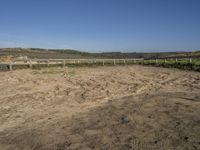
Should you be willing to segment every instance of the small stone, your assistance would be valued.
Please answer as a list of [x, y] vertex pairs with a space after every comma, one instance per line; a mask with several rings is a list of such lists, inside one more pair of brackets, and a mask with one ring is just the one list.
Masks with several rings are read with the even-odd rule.
[[122, 118], [121, 116], [121, 123], [125, 124], [123, 123], [129, 123], [130, 122], [127, 116], [123, 116]]

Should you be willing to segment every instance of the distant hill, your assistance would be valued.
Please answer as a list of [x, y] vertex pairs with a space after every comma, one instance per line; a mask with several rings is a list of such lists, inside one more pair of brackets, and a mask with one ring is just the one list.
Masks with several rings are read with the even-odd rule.
[[27, 56], [28, 58], [32, 58], [51, 59], [49, 58], [56, 59], [66, 59], [73, 58], [71, 59], [78, 58], [143, 58], [147, 59], [154, 58], [162, 58], [181, 57], [200, 57], [200, 51], [186, 52], [172, 52], [144, 53], [138, 53], [134, 52], [130, 53], [112, 52], [96, 53], [81, 52], [81, 51], [69, 49], [51, 49], [31, 48], [0, 48], [0, 56], [7, 56], [9, 55], [14, 57], [19, 56]]
[[51, 50], [46, 49], [34, 48], [1, 48], [0, 51], [0, 55], [10, 55], [15, 57], [18, 56], [28, 56], [28, 58], [39, 58], [44, 59], [51, 58], [55, 59], [74, 58], [83, 58], [90, 57], [90, 55], [84, 52], [80, 52], [75, 50], [67, 49], [60, 50], [54, 49], [49, 49]]

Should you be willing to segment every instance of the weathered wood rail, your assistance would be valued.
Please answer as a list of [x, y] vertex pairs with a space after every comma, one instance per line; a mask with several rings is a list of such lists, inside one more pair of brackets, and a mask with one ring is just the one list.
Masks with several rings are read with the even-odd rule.
[[[163, 63], [167, 64], [167, 63], [172, 61], [173, 62], [178, 63], [182, 61], [192, 64], [196, 61], [195, 58], [183, 58], [185, 59], [179, 58], [172, 58], [154, 59], [149, 59], [137, 58], [133, 58], [131, 59], [34, 59], [18, 60], [14, 60], [10, 62], [0, 63], [0, 70], [12, 70], [18, 68], [31, 68], [39, 66], [49, 67], [50, 66], [57, 66], [57, 65], [61, 66], [65, 66], [70, 64], [75, 65], [88, 64], [92, 64], [105, 65], [110, 64], [114, 65], [119, 64], [145, 64], [152, 64], [152, 62], [158, 64], [162, 62]], [[200, 59], [197, 60], [200, 61]], [[2, 69], [3, 68], [5, 69]]]
[[4, 67], [6, 66], [8, 70], [13, 70], [13, 67], [16, 66], [29, 66], [27, 67], [32, 68], [33, 65], [46, 65], [47, 67], [51, 65], [60, 64], [60, 65], [65, 66], [67, 64], [80, 64], [84, 63], [93, 64], [100, 64], [104, 65], [108, 63], [111, 64], [116, 65], [118, 63], [123, 63], [125, 64], [129, 62], [135, 62], [135, 63], [139, 61], [144, 61], [144, 59], [132, 58], [134, 59], [38, 59], [20, 60], [14, 60], [10, 62], [0, 63], [1, 68], [3, 65]]

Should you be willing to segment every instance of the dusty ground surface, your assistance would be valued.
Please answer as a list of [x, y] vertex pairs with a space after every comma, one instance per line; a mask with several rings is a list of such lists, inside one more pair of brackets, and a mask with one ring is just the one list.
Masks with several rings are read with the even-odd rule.
[[0, 150], [55, 150], [94, 149], [105, 150], [114, 149], [118, 150], [135, 149], [149, 149], [184, 150], [200, 149], [200, 73], [181, 71], [174, 69], [170, 69], [136, 66], [118, 66], [114, 67], [80, 68], [56, 68], [37, 70], [18, 70], [10, 72], [0, 72]]

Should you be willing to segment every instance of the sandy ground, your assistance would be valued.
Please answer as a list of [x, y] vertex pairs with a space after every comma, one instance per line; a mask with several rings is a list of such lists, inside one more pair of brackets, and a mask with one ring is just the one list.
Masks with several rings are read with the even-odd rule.
[[170, 69], [136, 66], [114, 66], [116, 67], [78, 68], [53, 68], [38, 70], [18, 70], [10, 72], [0, 72], [0, 150], [68, 150], [82, 149], [87, 150], [91, 149], [106, 150], [124, 150], [128, 149], [141, 150], [145, 149], [150, 150], [160, 149], [173, 150], [193, 150], [200, 149], [200, 74], [195, 72], [182, 71], [174, 69]]

